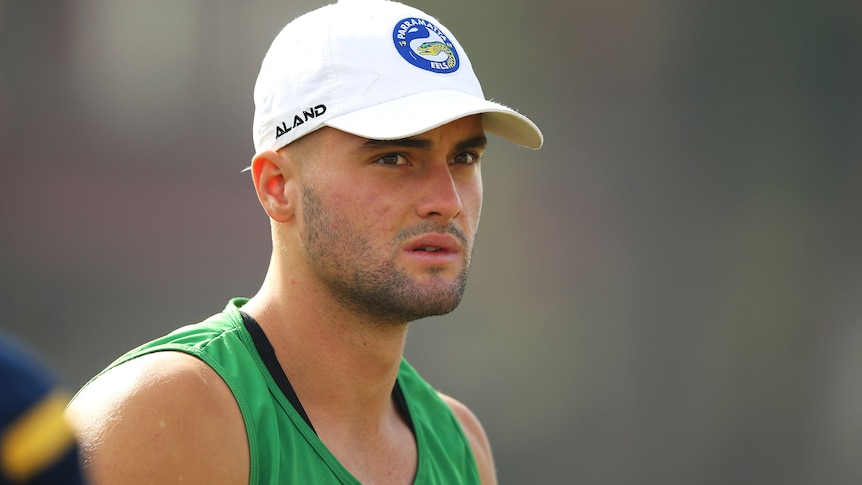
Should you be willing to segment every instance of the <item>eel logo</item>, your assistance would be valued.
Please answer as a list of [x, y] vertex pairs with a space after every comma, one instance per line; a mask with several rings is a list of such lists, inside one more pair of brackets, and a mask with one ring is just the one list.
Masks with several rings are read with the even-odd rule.
[[400, 55], [411, 64], [426, 71], [445, 74], [457, 71], [460, 66], [459, 56], [452, 39], [431, 21], [419, 18], [412, 17], [404, 19], [397, 23], [393, 31], [393, 42]]

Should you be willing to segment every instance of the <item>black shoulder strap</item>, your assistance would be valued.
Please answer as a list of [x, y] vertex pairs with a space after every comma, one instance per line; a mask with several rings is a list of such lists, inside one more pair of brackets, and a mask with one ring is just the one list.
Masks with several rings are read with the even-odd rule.
[[415, 430], [413, 421], [408, 409], [405, 397], [397, 379], [392, 392], [392, 397], [394, 401], [396, 408], [399, 412], [415, 436]]
[[264, 363], [267, 369], [284, 395], [307, 424], [314, 432], [314, 429], [308, 416], [301, 404], [289, 380], [280, 365], [275, 355], [274, 350], [265, 334], [259, 325], [251, 316], [244, 312], [240, 312], [242, 316], [244, 325], [251, 336], [257, 351]]

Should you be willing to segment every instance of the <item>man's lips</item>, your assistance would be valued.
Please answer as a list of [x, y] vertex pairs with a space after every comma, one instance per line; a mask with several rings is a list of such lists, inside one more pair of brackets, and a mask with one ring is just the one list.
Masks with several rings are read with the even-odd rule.
[[452, 235], [437, 233], [425, 234], [410, 240], [404, 247], [405, 253], [414, 261], [435, 264], [444, 264], [453, 262], [457, 260], [462, 252], [462, 245], [460, 241]]
[[461, 251], [461, 243], [453, 236], [446, 234], [427, 234], [416, 238], [408, 242], [405, 247], [407, 251], [418, 252], [434, 252], [457, 253]]

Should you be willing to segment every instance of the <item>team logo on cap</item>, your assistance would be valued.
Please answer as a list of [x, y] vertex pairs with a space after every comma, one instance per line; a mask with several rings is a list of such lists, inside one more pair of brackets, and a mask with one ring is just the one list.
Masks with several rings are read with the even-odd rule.
[[460, 65], [458, 53], [453, 43], [443, 31], [430, 21], [420, 18], [410, 17], [398, 22], [393, 32], [393, 41], [400, 55], [411, 64], [422, 69], [436, 73], [451, 73], [457, 71]]

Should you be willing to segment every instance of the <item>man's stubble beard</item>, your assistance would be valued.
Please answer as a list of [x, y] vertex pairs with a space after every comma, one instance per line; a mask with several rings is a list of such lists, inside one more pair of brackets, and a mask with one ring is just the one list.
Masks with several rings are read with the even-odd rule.
[[[392, 250], [387, 258], [367, 260], [378, 255], [366, 232], [352, 225], [348, 219], [325, 205], [317, 193], [310, 187], [302, 185], [302, 199], [305, 231], [303, 237], [307, 262], [316, 276], [339, 304], [352, 311], [384, 324], [404, 324], [424, 317], [447, 314], [458, 306], [465, 290], [472, 248], [463, 232], [452, 225], [442, 227], [432, 221], [400, 231], [392, 243]], [[447, 281], [434, 274], [443, 270], [430, 271], [432, 285], [425, 283], [423, 288], [407, 273], [395, 265], [401, 243], [412, 237], [433, 232], [450, 234], [459, 239], [467, 252], [464, 266], [454, 281]]]

